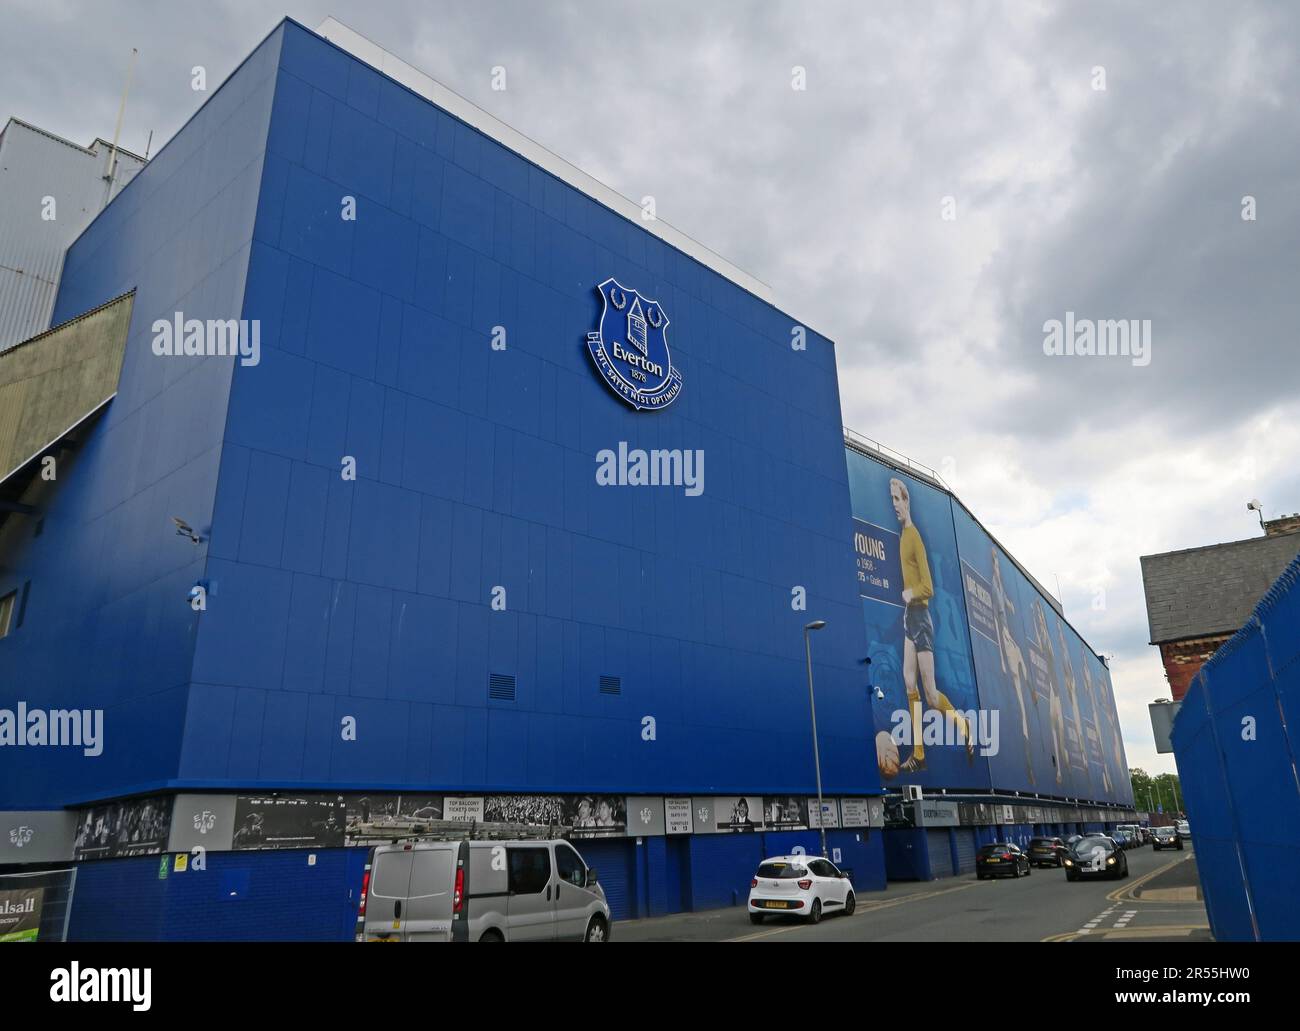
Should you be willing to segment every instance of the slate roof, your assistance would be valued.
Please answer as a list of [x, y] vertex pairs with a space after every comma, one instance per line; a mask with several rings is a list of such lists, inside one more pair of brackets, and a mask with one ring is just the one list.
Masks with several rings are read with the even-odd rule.
[[1266, 591], [1300, 552], [1300, 532], [1287, 533], [1140, 557], [1152, 645], [1240, 630]]

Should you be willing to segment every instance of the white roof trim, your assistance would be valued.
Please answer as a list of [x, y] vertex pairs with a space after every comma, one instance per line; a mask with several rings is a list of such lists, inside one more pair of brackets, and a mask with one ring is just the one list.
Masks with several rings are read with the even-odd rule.
[[730, 263], [713, 251], [660, 219], [644, 222], [640, 205], [607, 186], [557, 155], [334, 18], [329, 16], [316, 30], [317, 34], [538, 166], [768, 303], [774, 303], [768, 285]]

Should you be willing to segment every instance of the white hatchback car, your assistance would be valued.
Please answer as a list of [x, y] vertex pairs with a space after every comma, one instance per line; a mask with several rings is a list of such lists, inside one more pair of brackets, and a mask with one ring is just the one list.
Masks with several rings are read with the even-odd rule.
[[792, 855], [764, 859], [751, 882], [748, 904], [749, 919], [752, 923], [759, 924], [767, 914], [784, 914], [798, 916], [817, 924], [826, 912], [841, 912], [847, 915], [854, 912], [856, 901], [851, 881], [829, 861], [819, 856]]

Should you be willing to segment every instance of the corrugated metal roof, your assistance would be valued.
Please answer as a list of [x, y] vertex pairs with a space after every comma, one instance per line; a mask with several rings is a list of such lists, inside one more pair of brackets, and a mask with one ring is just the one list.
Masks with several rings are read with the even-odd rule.
[[[0, 139], [0, 352], [48, 328], [66, 249], [104, 206], [109, 145], [98, 139], [85, 148], [18, 119], [10, 118]], [[112, 190], [114, 197], [144, 165], [143, 159], [118, 148], [118, 171]], [[53, 220], [46, 217], [45, 198], [53, 198]]]

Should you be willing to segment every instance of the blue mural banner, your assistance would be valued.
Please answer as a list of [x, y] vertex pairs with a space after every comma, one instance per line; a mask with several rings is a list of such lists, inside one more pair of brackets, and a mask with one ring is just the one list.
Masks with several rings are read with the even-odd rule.
[[999, 752], [990, 758], [991, 777], [996, 787], [1050, 795], [1123, 802], [1132, 800], [1108, 670], [1038, 589], [961, 506], [953, 504], [953, 521], [963, 569], [971, 648], [982, 707], [1000, 713], [1001, 738]]
[[867, 640], [878, 768], [884, 785], [985, 789], [990, 785], [987, 762], [982, 754], [981, 735], [990, 729], [980, 721], [974, 672], [970, 656], [960, 572], [949, 497], [934, 487], [849, 452], [849, 473], [857, 578]]
[[848, 449], [856, 575], [866, 634], [878, 767], [885, 787], [909, 784], [953, 790], [998, 788], [1052, 796], [1132, 804], [1131, 788], [1108, 669], [1011, 558], [948, 492]]

